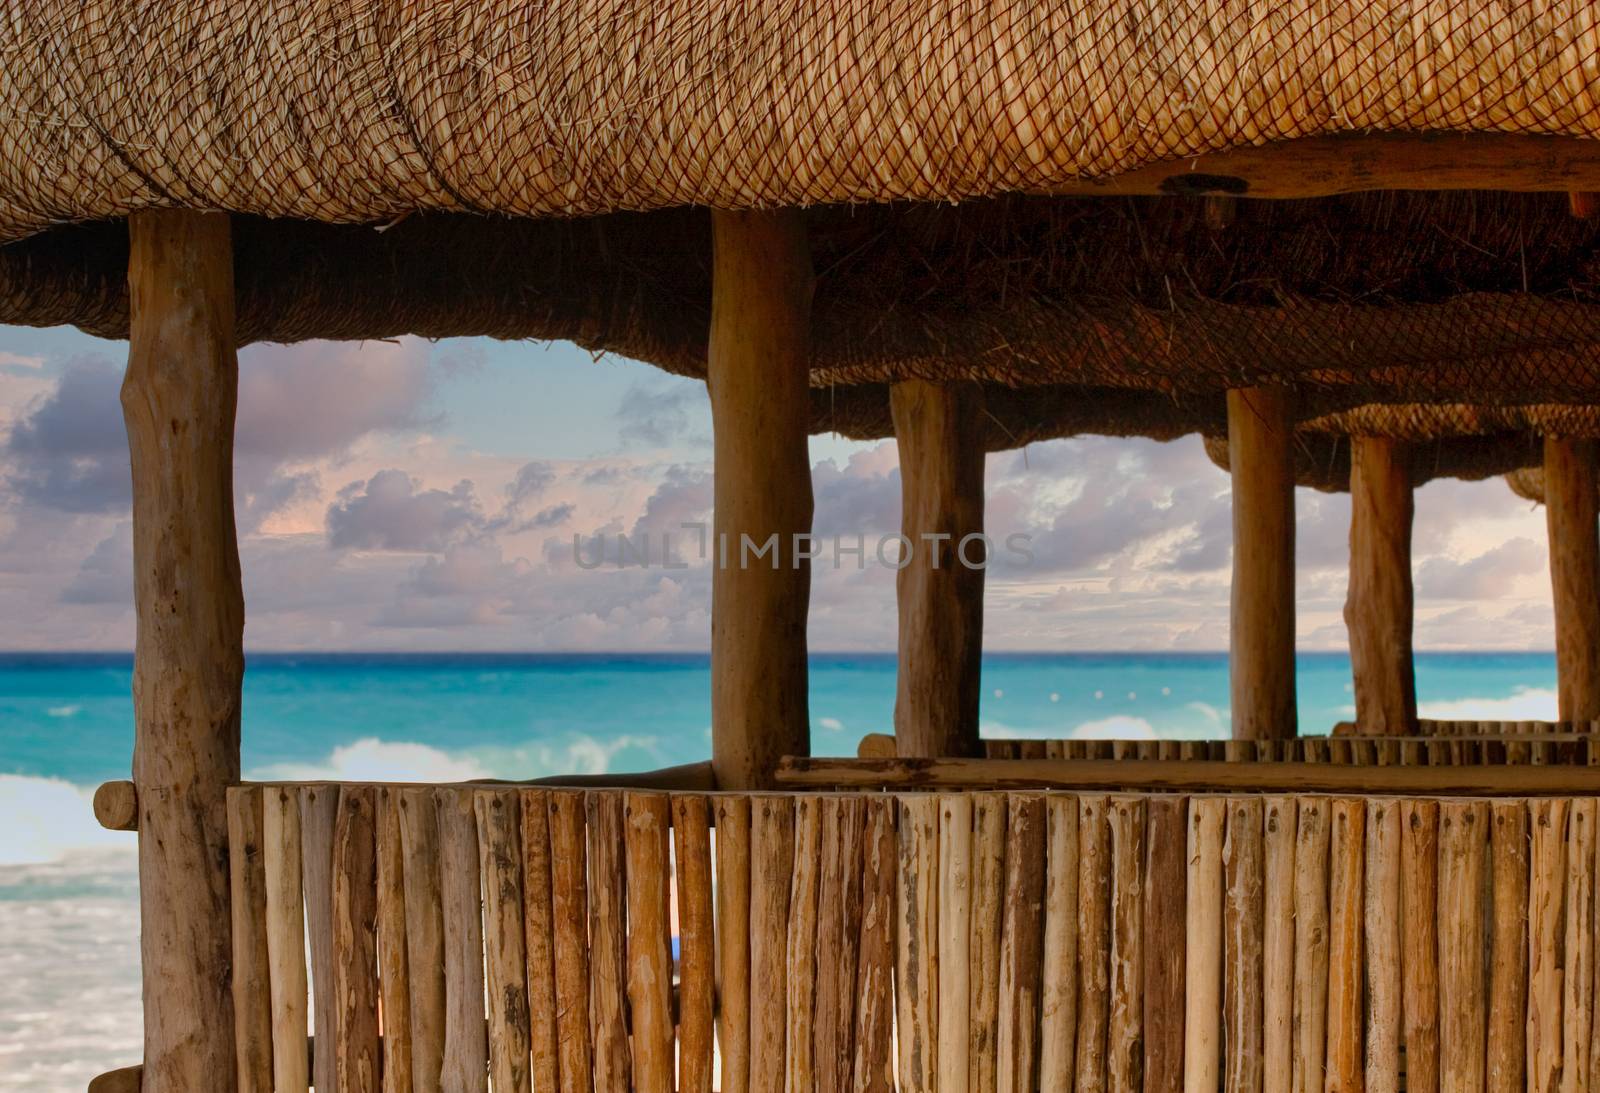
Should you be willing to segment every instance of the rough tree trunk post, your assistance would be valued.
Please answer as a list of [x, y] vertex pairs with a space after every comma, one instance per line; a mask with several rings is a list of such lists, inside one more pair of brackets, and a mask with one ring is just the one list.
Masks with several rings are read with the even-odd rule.
[[797, 212], [715, 212], [712, 310], [708, 357], [708, 380], [714, 431], [714, 514], [712, 618], [712, 754], [717, 784], [726, 790], [769, 786], [780, 756], [809, 753], [806, 628], [810, 585], [810, 562], [795, 551], [794, 537], [811, 532], [813, 501], [808, 453], [811, 267], [803, 223]]
[[1231, 389], [1227, 394], [1229, 460], [1232, 478], [1233, 556], [1230, 637], [1232, 736], [1241, 739], [1286, 738], [1297, 735], [1295, 660], [1294, 504], [1292, 455], [1293, 415], [1292, 391], [1282, 387]]
[[1553, 592], [1558, 674], [1559, 716], [1562, 720], [1585, 721], [1600, 718], [1600, 529], [1597, 525], [1596, 460], [1600, 453], [1600, 442], [1549, 437], [1544, 443], [1544, 477], [1550, 565]]
[[981, 388], [976, 385], [955, 386], [912, 380], [891, 385], [890, 396], [902, 481], [902, 533], [911, 544], [912, 560], [896, 574], [899, 627], [898, 683], [894, 719], [898, 755], [907, 757], [980, 756], [978, 732], [984, 585], [985, 543], [975, 538], [963, 546], [964, 538], [983, 534], [985, 443]]
[[137, 641], [133, 688], [136, 728], [133, 770], [140, 808], [139, 852], [144, 1020], [143, 1093], [191, 1093], [236, 1088], [230, 969], [231, 952], [225, 790], [240, 774], [240, 700], [244, 611], [234, 519], [232, 465], [237, 386], [230, 223], [224, 214], [156, 210], [130, 216], [130, 353], [121, 396], [131, 456]]
[[1362, 436], [1351, 438], [1351, 489], [1350, 567], [1345, 619], [1348, 628], [1358, 731], [1365, 734], [1404, 735], [1416, 730], [1416, 703], [1412, 641], [1413, 627], [1413, 595], [1411, 549], [1414, 500], [1404, 445], [1394, 439]]

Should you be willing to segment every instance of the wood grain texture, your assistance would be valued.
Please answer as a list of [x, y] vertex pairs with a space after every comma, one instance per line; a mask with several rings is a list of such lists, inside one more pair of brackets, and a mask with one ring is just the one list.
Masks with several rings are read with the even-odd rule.
[[[1526, 1027], [1529, 955], [1528, 939], [1529, 879], [1529, 819], [1527, 803], [1519, 800], [1491, 803], [1491, 902], [1493, 907], [1486, 1070], [1487, 1093], [1518, 1093], [1525, 1088]], [[1408, 1087], [1412, 1078], [1408, 1043]], [[1436, 870], [1427, 879], [1436, 879]]]
[[104, 829], [116, 831], [137, 831], [139, 810], [136, 784], [130, 780], [116, 780], [103, 783], [96, 788], [91, 805], [97, 821]]
[[1228, 443], [1232, 479], [1233, 541], [1229, 657], [1234, 737], [1238, 739], [1285, 738], [1297, 736], [1295, 681], [1293, 406], [1293, 393], [1287, 386], [1233, 389], [1227, 393]]
[[1595, 839], [1596, 803], [1593, 799], [1573, 800], [1569, 812], [1565, 885], [1563, 1007], [1563, 1044], [1561, 1093], [1587, 1093], [1591, 1087], [1590, 1061], [1594, 1011], [1595, 968]]
[[1364, 960], [1366, 979], [1365, 1093], [1399, 1093], [1401, 1072], [1402, 1016], [1401, 830], [1402, 804], [1391, 800], [1367, 800], [1364, 888]]
[[1100, 796], [1079, 797], [1078, 840], [1078, 902], [1077, 941], [1079, 954], [1077, 1020], [1075, 1043], [1074, 1088], [1081, 1093], [1102, 1093], [1106, 1083], [1106, 1056], [1110, 1001], [1109, 993], [1111, 936], [1111, 849], [1107, 798]]
[[1529, 982], [1526, 1031], [1528, 1088], [1550, 1093], [1560, 1087], [1562, 1060], [1565, 883], [1566, 869], [1568, 800], [1537, 801], [1531, 804], [1529, 906]]
[[626, 901], [623, 795], [613, 791], [590, 791], [585, 794], [588, 873], [590, 1023], [595, 1093], [629, 1093], [631, 1067], [627, 1025]]
[[936, 1088], [939, 1093], [967, 1093], [970, 1079], [970, 1005], [973, 854], [973, 802], [968, 794], [950, 794], [937, 797], [938, 818], [937, 949], [937, 995]]
[[779, 1093], [785, 1089], [788, 981], [787, 943], [795, 848], [795, 815], [793, 798], [774, 795], [762, 795], [751, 798], [750, 939], [750, 1067], [749, 1088], [755, 1093]]
[[478, 862], [483, 901], [483, 927], [485, 950], [486, 1007], [490, 1078], [496, 1093], [528, 1093], [531, 1088], [531, 1051], [524, 913], [523, 861], [520, 807], [516, 790], [479, 790], [471, 793], [477, 830]]
[[[333, 870], [334, 834], [338, 816], [339, 788], [335, 785], [303, 786], [299, 791], [302, 856], [302, 884], [306, 908], [306, 929], [309, 946], [312, 999], [313, 1034], [317, 1043], [330, 1046], [336, 1042], [337, 1024], [333, 911]], [[312, 1081], [317, 1090], [337, 1090], [336, 1053], [325, 1049], [314, 1054]]]
[[552, 846], [550, 827], [550, 792], [545, 790], [526, 789], [519, 792], [522, 862], [524, 949], [528, 1000], [531, 1086], [540, 1093], [554, 1093], [559, 1087], [560, 1055], [555, 977], [555, 926], [553, 909]]
[[1079, 833], [1080, 811], [1076, 795], [1051, 795], [1045, 798], [1047, 828], [1044, 888], [1044, 941], [1040, 992], [1039, 1081], [1042, 1088], [1070, 1089], [1075, 1076], [1078, 1021], [1080, 838]]
[[899, 898], [896, 917], [897, 957], [896, 969], [898, 1076], [901, 1090], [929, 1093], [937, 1089], [939, 996], [938, 901], [941, 865], [939, 839], [939, 798], [929, 795], [910, 795], [899, 798]]
[[1447, 801], [1440, 804], [1438, 916], [1441, 1089], [1453, 1092], [1478, 1093], [1484, 1088], [1486, 1058], [1483, 1049], [1487, 1029], [1484, 909], [1489, 833], [1489, 808], [1485, 803]]
[[440, 1085], [448, 1093], [485, 1093], [488, 1079], [487, 1021], [479, 846], [472, 790], [452, 787], [434, 790], [434, 800], [438, 825], [439, 861], [446, 1009]]
[[[728, 562], [712, 566], [712, 753], [716, 784], [729, 791], [767, 786], [781, 756], [809, 754], [808, 673], [805, 641], [810, 587], [810, 563], [794, 550], [793, 536], [811, 532], [813, 500], [808, 450], [810, 319], [813, 278], [805, 227], [798, 211], [713, 211], [712, 297], [706, 368], [714, 437], [714, 542], [729, 549]], [[746, 535], [756, 549], [776, 535], [771, 561], [745, 559], [741, 544]]]
[[128, 219], [129, 352], [121, 399], [132, 473], [133, 585], [137, 623], [133, 687], [135, 734], [132, 779], [137, 786], [141, 971], [143, 983], [143, 1087], [151, 1093], [228, 1088], [237, 1080], [232, 994], [226, 787], [239, 781], [244, 609], [234, 517], [233, 456], [238, 383], [230, 218], [220, 213], [162, 210], [134, 212]]
[[1291, 1093], [1293, 1085], [1295, 909], [1295, 847], [1298, 813], [1295, 797], [1269, 797], [1263, 801], [1264, 888], [1263, 969], [1263, 1093]]
[[1108, 807], [1111, 888], [1109, 1008], [1106, 1055], [1106, 1087], [1110, 1093], [1140, 1093], [1144, 1088], [1144, 973], [1145, 918], [1146, 802], [1142, 797], [1112, 797]]
[[1222, 1042], [1223, 878], [1223, 846], [1226, 802], [1217, 798], [1191, 799], [1188, 816], [1185, 998], [1184, 1093], [1212, 1093], [1220, 1087]]
[[716, 878], [716, 937], [718, 1012], [717, 1031], [720, 1055], [719, 1090], [723, 1093], [745, 1093], [750, 1081], [751, 985], [751, 799], [744, 796], [720, 795], [715, 798]]
[[[1432, 801], [1408, 801], [1403, 804], [1401, 850], [1403, 969], [1404, 973], [1403, 1012], [1406, 1087], [1409, 1093], [1438, 1093], [1439, 1079], [1438, 1039], [1437, 904], [1438, 850], [1438, 804]], [[1500, 905], [1498, 854], [1497, 850], [1495, 903]], [[1510, 1089], [1496, 1089], [1491, 1082], [1492, 1093], [1515, 1093]], [[1498, 1005], [1500, 993], [1491, 989], [1491, 996]], [[1517, 1043], [1522, 1042], [1518, 1015]], [[1501, 942], [1496, 936], [1496, 951]]]
[[675, 1090], [674, 1043], [670, 892], [671, 888], [670, 836], [671, 806], [666, 793], [629, 792], [623, 796], [624, 808], [627, 909], [627, 991], [631, 1029], [631, 1089], [637, 1093], [671, 1093]]
[[810, 1093], [814, 1088], [814, 1029], [818, 915], [821, 839], [819, 798], [807, 794], [794, 800], [794, 863], [791, 876], [789, 918], [785, 946], [787, 969], [786, 1016], [785, 1089], [791, 1093]]
[[379, 975], [382, 1061], [381, 1070], [384, 1093], [413, 1093], [410, 971], [408, 962], [404, 874], [404, 852], [399, 789], [387, 786], [376, 789], [377, 889], [377, 952]]
[[1263, 1036], [1263, 886], [1264, 882], [1263, 807], [1260, 798], [1234, 798], [1228, 800], [1223, 852], [1224, 890], [1223, 915], [1223, 965], [1224, 1081], [1228, 1089], [1244, 1093], [1260, 1093], [1262, 1078]]
[[816, 1006], [813, 1028], [814, 1083], [818, 1093], [848, 1093], [853, 1081], [857, 970], [862, 908], [862, 843], [866, 801], [858, 796], [827, 796], [818, 801], [821, 817], [821, 848], [816, 945]]
[[1596, 440], [1546, 437], [1544, 443], [1545, 502], [1555, 623], [1559, 716], [1564, 720], [1591, 720], [1600, 716], [1600, 607], [1600, 496], [1597, 492], [1597, 464], [1600, 460], [1600, 444]]
[[997, 1078], [997, 1049], [1001, 935], [1004, 916], [1006, 813], [1006, 795], [993, 793], [973, 794], [973, 860], [972, 931], [969, 945], [970, 975], [969, 1093], [995, 1093]]
[[[333, 1043], [337, 1088], [347, 1093], [379, 1093], [381, 1083], [378, 1015], [376, 789], [370, 786], [345, 786], [340, 790], [334, 842], [333, 877], [334, 983], [336, 1038]], [[325, 1052], [329, 1043], [321, 1041]]]
[[981, 385], [974, 383], [937, 383], [911, 378], [889, 385], [889, 400], [899, 458], [902, 500], [901, 533], [911, 545], [909, 561], [895, 573], [898, 613], [898, 665], [894, 725], [899, 756], [980, 756], [978, 732], [985, 571], [982, 553], [987, 420]]
[[1322, 1093], [1325, 1077], [1329, 965], [1329, 860], [1331, 829], [1331, 804], [1326, 798], [1300, 798], [1296, 831], [1294, 897], [1295, 915], [1293, 1089], [1293, 1093]]
[[1329, 1093], [1361, 1093], [1364, 1077], [1362, 1008], [1363, 1004], [1364, 874], [1366, 809], [1362, 800], [1342, 799], [1332, 801], [1330, 837], [1327, 1038], [1325, 1090]]
[[1350, 438], [1350, 491], [1352, 511], [1349, 537], [1350, 567], [1344, 618], [1348, 628], [1358, 731], [1375, 735], [1404, 735], [1416, 729], [1416, 703], [1412, 641], [1414, 604], [1411, 547], [1414, 501], [1405, 442], [1388, 437], [1354, 436]]
[[593, 1088], [592, 1049], [590, 1011], [590, 977], [587, 878], [588, 869], [586, 805], [582, 791], [555, 790], [550, 792], [548, 818], [551, 853], [551, 908], [554, 943], [554, 976], [560, 1093], [586, 1093]]
[[232, 914], [232, 986], [238, 1093], [271, 1093], [273, 1086], [271, 989], [268, 944], [266, 876], [263, 849], [263, 789], [235, 788], [227, 792], [231, 910]]
[[857, 970], [857, 1002], [852, 1086], [856, 1093], [891, 1093], [894, 1089], [894, 1052], [892, 1043], [894, 1011], [892, 978], [895, 961], [895, 885], [898, 863], [895, 824], [897, 810], [893, 798], [874, 796], [866, 799], [863, 832], [861, 933]]
[[306, 1043], [309, 1014], [299, 808], [297, 792], [274, 786], [263, 790], [263, 860], [265, 876], [265, 901], [273, 1049], [273, 1093], [305, 1093], [310, 1081]]
[[671, 798], [679, 941], [678, 1070], [676, 1089], [683, 1093], [710, 1093], [714, 1082], [716, 957], [709, 805], [705, 795], [677, 794]]
[[447, 1009], [444, 964], [444, 934], [438, 815], [434, 792], [430, 789], [410, 788], [399, 790], [399, 814], [406, 923], [406, 950], [409, 981], [412, 1079], [414, 1093], [441, 1093]]
[[1183, 1075], [1186, 941], [1187, 863], [1186, 857], [1188, 798], [1165, 796], [1148, 799], [1147, 806], [1144, 972], [1144, 1085], [1147, 1093], [1182, 1093]]
[[1047, 821], [1045, 799], [1037, 794], [1009, 794], [1006, 852], [1005, 906], [1001, 940], [997, 1054], [997, 1093], [1027, 1093], [1034, 1088], [1039, 1065], [1040, 969], [1043, 946]]

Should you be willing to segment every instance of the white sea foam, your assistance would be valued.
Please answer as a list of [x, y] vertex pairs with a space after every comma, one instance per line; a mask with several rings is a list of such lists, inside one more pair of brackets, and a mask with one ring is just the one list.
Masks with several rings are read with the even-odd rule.
[[491, 777], [481, 762], [469, 756], [454, 755], [421, 743], [384, 741], [370, 736], [336, 748], [324, 762], [303, 764], [289, 763], [268, 765], [250, 773], [255, 780], [274, 781], [344, 780], [353, 781], [438, 782], [464, 781]]
[[92, 813], [92, 791], [59, 779], [0, 774], [0, 866], [47, 863], [57, 860], [69, 851], [85, 849], [110, 849], [131, 852], [135, 839], [128, 833], [106, 831], [99, 826]]
[[1558, 720], [1557, 692], [1552, 689], [1518, 687], [1509, 698], [1468, 698], [1419, 704], [1419, 717], [1442, 720]]

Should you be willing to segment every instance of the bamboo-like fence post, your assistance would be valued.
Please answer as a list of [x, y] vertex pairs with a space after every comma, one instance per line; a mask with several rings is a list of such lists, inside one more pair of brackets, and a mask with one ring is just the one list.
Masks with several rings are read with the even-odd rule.
[[299, 796], [302, 855], [302, 881], [306, 910], [306, 928], [311, 971], [312, 1015], [315, 1042], [324, 1046], [312, 1059], [312, 1084], [319, 1090], [337, 1090], [336, 1053], [328, 1048], [335, 1043], [337, 1026], [335, 990], [333, 904], [333, 851], [339, 793], [337, 785], [301, 786]]
[[412, 1079], [414, 1093], [441, 1093], [446, 1023], [448, 1019], [444, 965], [443, 905], [437, 804], [433, 790], [407, 788], [399, 791], [400, 831], [406, 924], [406, 951], [409, 986]]
[[378, 1014], [376, 790], [369, 786], [345, 786], [340, 790], [334, 840], [333, 875], [335, 1038], [333, 1043], [337, 1088], [345, 1093], [378, 1093], [381, 1084]]
[[720, 1090], [724, 1093], [747, 1093], [750, 1078], [751, 986], [750, 948], [751, 938], [751, 802], [748, 797], [723, 795], [716, 797], [716, 939], [718, 1011], [717, 1032], [720, 1051]]
[[553, 910], [553, 873], [549, 791], [527, 788], [519, 792], [524, 906], [524, 949], [529, 1012], [530, 1076], [532, 1087], [540, 1093], [556, 1093], [559, 1087], [560, 1055], [555, 977], [555, 924]]
[[1106, 1087], [1109, 1093], [1144, 1093], [1144, 983], [1146, 827], [1145, 798], [1133, 796], [1112, 797], [1108, 810], [1111, 888], [1109, 1009], [1106, 1055]]
[[445, 786], [433, 791], [438, 825], [440, 899], [445, 979], [445, 1022], [440, 1084], [445, 1093], [485, 1093], [488, 1087], [488, 1056], [484, 945], [478, 835], [471, 789]]
[[1529, 905], [1529, 979], [1526, 1038], [1528, 1089], [1546, 1091], [1557, 1090], [1561, 1083], [1562, 1058], [1564, 955], [1563, 922], [1565, 903], [1568, 801], [1563, 799], [1531, 801]]
[[1269, 797], [1263, 801], [1264, 817], [1263, 835], [1264, 851], [1263, 1043], [1262, 1080], [1263, 1093], [1292, 1093], [1293, 1077], [1295, 911], [1295, 845], [1297, 826], [1297, 805], [1293, 797]]
[[898, 1079], [902, 1090], [931, 1093], [937, 1088], [939, 980], [938, 889], [941, 868], [939, 838], [939, 798], [929, 795], [910, 795], [899, 798], [899, 844], [900, 850], [897, 921], [897, 965], [895, 989], [898, 1003], [896, 1034], [899, 1051]]
[[293, 790], [270, 786], [263, 791], [263, 852], [266, 894], [265, 905], [272, 1022], [273, 1058], [273, 1093], [306, 1093], [310, 1081], [307, 1050], [308, 992], [298, 797]]
[[1332, 802], [1330, 849], [1327, 1041], [1325, 1089], [1330, 1093], [1361, 1093], [1364, 1075], [1362, 1025], [1363, 905], [1365, 833], [1365, 807], [1360, 800], [1339, 799]]
[[787, 943], [795, 849], [795, 811], [792, 797], [774, 795], [753, 797], [751, 807], [750, 900], [750, 1054], [749, 1088], [755, 1093], [780, 1093], [785, 1089], [788, 981]]
[[384, 1093], [413, 1093], [410, 968], [408, 962], [404, 875], [404, 850], [401, 829], [400, 790], [388, 785], [377, 790], [377, 865], [377, 950], [382, 1028], [382, 1076]]
[[559, 790], [549, 793], [549, 817], [554, 976], [560, 1093], [588, 1093], [593, 1088], [590, 1004], [590, 952], [587, 889], [587, 811], [583, 792]]
[[1080, 1093], [1104, 1093], [1106, 1080], [1106, 1057], [1110, 1001], [1111, 899], [1112, 879], [1111, 844], [1108, 817], [1109, 800], [1104, 796], [1079, 797], [1078, 838], [1078, 990], [1074, 1088]]
[[1365, 1093], [1399, 1093], [1403, 1015], [1403, 992], [1401, 933], [1401, 805], [1391, 800], [1372, 799], [1366, 802], [1366, 836], [1364, 890], [1366, 997]]
[[863, 826], [861, 938], [857, 966], [857, 1006], [852, 1086], [857, 1093], [890, 1093], [894, 1088], [894, 1054], [892, 1044], [894, 1008], [892, 977], [895, 960], [894, 918], [897, 865], [895, 821], [896, 809], [893, 799], [877, 794], [866, 801]]
[[1260, 798], [1238, 798], [1229, 800], [1223, 850], [1224, 882], [1224, 990], [1223, 1005], [1225, 1060], [1224, 1080], [1226, 1088], [1241, 1093], [1260, 1093], [1262, 1082], [1263, 1036], [1264, 849], [1262, 844], [1263, 808]]
[[1294, 1004], [1293, 1093], [1322, 1093], [1325, 1083], [1326, 1037], [1328, 1014], [1329, 952], [1329, 857], [1331, 837], [1331, 804], [1326, 798], [1310, 797], [1299, 800], [1295, 853], [1294, 904], [1295, 911]]
[[706, 797], [679, 793], [672, 798], [672, 820], [679, 935], [678, 1079], [675, 1087], [681, 1093], [711, 1093], [714, 1079], [714, 995], [716, 971], [709, 809]]
[[890, 385], [889, 396], [899, 457], [902, 494], [901, 533], [910, 544], [911, 558], [896, 574], [899, 621], [899, 665], [894, 720], [898, 754], [905, 756], [979, 756], [978, 728], [982, 639], [984, 571], [981, 546], [967, 545], [967, 537], [983, 535], [985, 432], [982, 391], [978, 384], [948, 385], [910, 378]]
[[1295, 672], [1294, 543], [1294, 482], [1291, 449], [1293, 429], [1293, 396], [1285, 386], [1234, 389], [1227, 392], [1229, 457], [1233, 484], [1233, 569], [1229, 657], [1234, 738], [1248, 739], [1297, 736]]
[[1489, 818], [1488, 806], [1481, 802], [1444, 801], [1440, 804], [1438, 908], [1440, 1047], [1440, 1086], [1451, 1093], [1477, 1093], [1484, 1088], [1486, 1065], [1485, 1043], [1487, 1028], [1484, 910]]
[[675, 1088], [670, 901], [670, 803], [666, 793], [634, 792], [624, 794], [624, 823], [627, 905], [626, 942], [628, 1003], [631, 1020], [631, 1089], [635, 1093], [673, 1093]]
[[852, 1088], [854, 1062], [858, 951], [862, 926], [864, 799], [858, 796], [830, 796], [821, 799], [821, 865], [818, 897], [816, 1003], [813, 1037], [814, 1073], [817, 1093], [848, 1093]]
[[1043, 907], [1045, 883], [1047, 824], [1045, 800], [1040, 794], [1009, 794], [1006, 857], [1005, 907], [1001, 941], [998, 1018], [997, 1093], [1029, 1093], [1034, 1087], [1039, 1060], [1040, 970], [1044, 938]]
[[232, 919], [232, 969], [238, 1093], [272, 1093], [273, 1067], [268, 927], [266, 918], [267, 882], [263, 850], [263, 789], [231, 788], [227, 794]]
[[1349, 643], [1359, 732], [1380, 735], [1401, 735], [1415, 731], [1416, 703], [1412, 648], [1413, 608], [1411, 542], [1414, 502], [1407, 453], [1403, 442], [1388, 437], [1356, 436], [1350, 438], [1350, 490], [1352, 509], [1350, 532], [1350, 570], [1345, 614]]
[[973, 888], [969, 953], [971, 964], [969, 991], [971, 1018], [969, 1037], [969, 1093], [996, 1093], [997, 1073], [997, 1050], [1001, 937], [1004, 912], [1005, 873], [1004, 854], [1007, 820], [1005, 795], [997, 793], [974, 793], [973, 816]]
[[1186, 927], [1184, 1093], [1214, 1093], [1219, 1088], [1222, 1041], [1223, 868], [1223, 836], [1226, 801], [1219, 798], [1195, 798], [1190, 800], [1187, 845], [1188, 862]]
[[948, 794], [937, 797], [938, 816], [937, 911], [937, 999], [936, 1086], [938, 1093], [967, 1093], [970, 1076], [970, 955], [973, 865], [972, 798], [965, 794]]
[[[1437, 895], [1438, 863], [1438, 802], [1423, 800], [1403, 803], [1401, 854], [1403, 945], [1402, 967], [1404, 972], [1403, 1005], [1405, 1076], [1407, 1093], [1439, 1093], [1439, 1073]], [[1499, 1090], [1491, 1085], [1491, 1093], [1515, 1093], [1511, 1090]]]
[[1045, 798], [1047, 832], [1044, 882], [1043, 957], [1040, 994], [1039, 1072], [1041, 1088], [1070, 1089], [1074, 1080], [1076, 1057], [1078, 970], [1079, 965], [1080, 805], [1077, 796], [1051, 795]]
[[488, 1043], [490, 1074], [496, 1093], [529, 1093], [531, 1086], [531, 1049], [524, 911], [524, 857], [521, 844], [521, 816], [517, 792], [508, 790], [478, 790], [473, 793], [483, 904], [487, 997]]
[[[821, 819], [817, 796], [803, 795], [794, 800], [794, 853], [787, 934], [785, 941], [787, 985], [785, 1022], [786, 1040], [784, 1087], [787, 1093], [815, 1093], [814, 1026], [821, 849]], [[928, 925], [931, 933], [936, 923], [936, 914]]]
[[180, 210], [135, 211], [129, 218], [129, 356], [121, 397], [132, 468], [134, 587], [137, 627], [133, 691], [136, 729], [133, 772], [139, 802], [140, 948], [144, 1000], [143, 1085], [146, 1093], [184, 1093], [196, 1089], [232, 1091], [237, 1083], [232, 993], [226, 788], [239, 780], [243, 602], [233, 505], [233, 446], [238, 386], [231, 231], [227, 215]]
[[[806, 634], [810, 584], [809, 562], [793, 538], [811, 531], [813, 500], [808, 453], [811, 267], [804, 224], [795, 210], [737, 212], [716, 210], [712, 215], [713, 253], [711, 318], [706, 371], [714, 434], [714, 550], [712, 600], [712, 752], [717, 784], [726, 790], [767, 786], [781, 756], [809, 754]], [[770, 552], [762, 558], [746, 556], [744, 536], [759, 550], [774, 536]]]
[[1595, 843], [1596, 801], [1592, 798], [1573, 800], [1569, 812], [1565, 886], [1563, 1008], [1563, 1047], [1561, 1093], [1589, 1093], [1591, 1086], [1590, 1062], [1593, 1043], [1596, 962], [1595, 957]]
[[1182, 1093], [1183, 1075], [1186, 940], [1187, 840], [1188, 798], [1179, 796], [1154, 796], [1147, 801], [1146, 872], [1144, 920], [1144, 1085], [1147, 1093]]
[[590, 791], [585, 796], [587, 828], [589, 937], [589, 976], [591, 1037], [595, 1093], [629, 1093], [631, 1068], [627, 1024], [627, 999], [625, 831], [622, 794], [615, 791]]

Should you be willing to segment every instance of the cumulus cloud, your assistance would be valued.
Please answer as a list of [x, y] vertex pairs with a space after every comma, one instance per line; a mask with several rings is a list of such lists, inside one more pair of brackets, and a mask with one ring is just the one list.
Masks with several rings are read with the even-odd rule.
[[462, 480], [449, 490], [421, 488], [420, 483], [401, 470], [388, 469], [379, 472], [366, 481], [351, 484], [342, 489], [327, 514], [328, 542], [333, 548], [422, 552], [441, 551], [483, 525], [483, 517], [470, 481]]
[[1425, 561], [1416, 569], [1416, 587], [1418, 595], [1437, 599], [1493, 601], [1512, 594], [1522, 577], [1543, 571], [1545, 567], [1545, 547], [1529, 539], [1519, 537], [1503, 543], [1472, 558], [1460, 560], [1446, 556], [1436, 556]]
[[125, 511], [130, 504], [131, 480], [128, 451], [119, 398], [122, 371], [102, 359], [86, 358], [68, 364], [54, 390], [34, 404], [22, 419], [14, 424], [2, 449], [9, 470], [5, 477], [9, 489], [27, 505], [75, 513], [113, 513]]
[[710, 442], [710, 423], [709, 400], [704, 383], [682, 377], [656, 375], [630, 385], [620, 400], [616, 414], [620, 440], [624, 446], [664, 448], [676, 444], [703, 447]]

